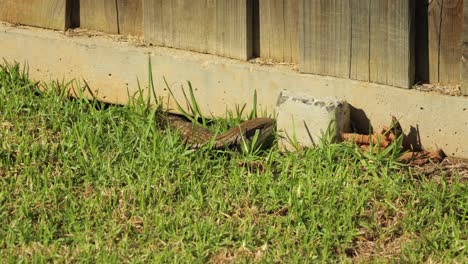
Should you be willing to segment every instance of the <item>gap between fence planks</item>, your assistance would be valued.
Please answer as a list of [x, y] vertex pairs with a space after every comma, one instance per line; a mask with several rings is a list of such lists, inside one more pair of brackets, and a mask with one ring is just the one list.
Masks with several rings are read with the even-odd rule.
[[6, 21], [12, 23], [41, 27], [59, 30], [66, 30], [70, 24], [69, 14], [67, 8], [67, 0], [31, 0], [27, 1], [15, 0], [0, 0], [0, 21]]

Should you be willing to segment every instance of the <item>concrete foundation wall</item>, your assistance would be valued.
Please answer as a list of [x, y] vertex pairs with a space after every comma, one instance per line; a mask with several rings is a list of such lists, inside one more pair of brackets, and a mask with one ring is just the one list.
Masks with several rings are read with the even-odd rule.
[[9, 61], [16, 61], [28, 64], [32, 78], [39, 80], [85, 79], [96, 95], [102, 100], [113, 103], [126, 103], [128, 99], [127, 92], [134, 93], [137, 87], [137, 77], [145, 87], [148, 76], [148, 57], [151, 61], [158, 95], [167, 97], [168, 91], [164, 89], [162, 77], [166, 78], [176, 93], [180, 95], [180, 86], [190, 79], [195, 89], [195, 93], [204, 113], [224, 116], [226, 109], [234, 110], [236, 105], [245, 105], [251, 107], [254, 91], [258, 93], [258, 107], [273, 114], [278, 96], [282, 90], [308, 94], [316, 98], [333, 96], [348, 101], [352, 107], [351, 115], [358, 127], [366, 128], [368, 119], [377, 130], [384, 125], [388, 125], [393, 114], [399, 119], [406, 132], [412, 131], [413, 140], [419, 137], [423, 146], [429, 150], [440, 146], [448, 155], [468, 158], [468, 97], [454, 97], [401, 89], [383, 85], [330, 77], [301, 74], [288, 66], [264, 66], [210, 55], [156, 47], [143, 47], [127, 42], [118, 41], [106, 36], [68, 36], [64, 33], [34, 28], [12, 27], [0, 23], [0, 56]]

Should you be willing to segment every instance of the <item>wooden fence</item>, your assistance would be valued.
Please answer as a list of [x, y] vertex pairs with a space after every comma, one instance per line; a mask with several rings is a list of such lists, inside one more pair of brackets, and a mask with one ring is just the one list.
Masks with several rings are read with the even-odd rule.
[[409, 89], [416, 82], [455, 85], [461, 84], [463, 93], [468, 95], [468, 26], [464, 26], [468, 21], [468, 1], [458, 0], [99, 0], [0, 0], [0, 20], [16, 23], [60, 30], [77, 27], [117, 34], [126, 34], [144, 37], [145, 41], [157, 45], [208, 53], [243, 60], [255, 57], [288, 63], [298, 63], [301, 73], [318, 74], [385, 84]]

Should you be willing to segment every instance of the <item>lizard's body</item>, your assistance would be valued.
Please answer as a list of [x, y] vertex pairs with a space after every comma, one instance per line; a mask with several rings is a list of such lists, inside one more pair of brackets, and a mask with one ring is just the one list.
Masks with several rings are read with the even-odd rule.
[[199, 148], [208, 143], [214, 138], [213, 147], [215, 149], [219, 149], [234, 146], [240, 146], [244, 140], [248, 142], [252, 141], [256, 133], [258, 133], [258, 137], [256, 142], [256, 146], [262, 143], [273, 134], [275, 124], [275, 120], [270, 118], [257, 118], [250, 120], [244, 122], [215, 137], [215, 134], [209, 130], [199, 125], [190, 122], [179, 116], [171, 115], [168, 117], [169, 126], [178, 132], [185, 142], [193, 148]]

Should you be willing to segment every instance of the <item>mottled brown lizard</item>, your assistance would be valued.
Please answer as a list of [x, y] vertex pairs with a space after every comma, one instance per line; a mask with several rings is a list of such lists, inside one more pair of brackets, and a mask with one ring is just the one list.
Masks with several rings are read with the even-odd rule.
[[271, 118], [257, 118], [250, 120], [244, 122], [215, 137], [215, 134], [209, 130], [199, 125], [191, 123], [182, 117], [175, 115], [168, 115], [168, 122], [170, 127], [178, 132], [184, 141], [192, 148], [197, 149], [209, 143], [214, 137], [213, 149], [220, 149], [230, 147], [240, 147], [243, 141], [244, 140], [250, 144], [257, 132], [258, 136], [256, 143], [257, 146], [269, 138], [273, 133], [275, 126], [275, 120]]

